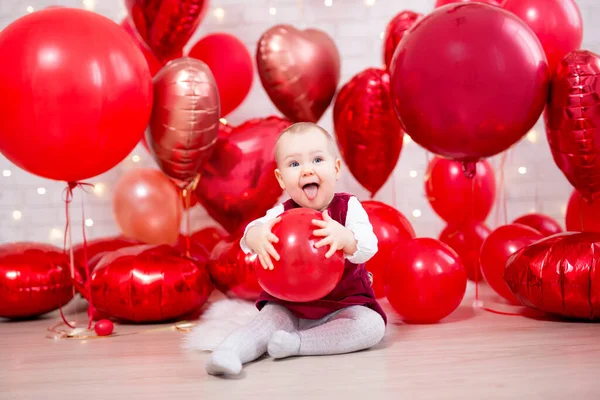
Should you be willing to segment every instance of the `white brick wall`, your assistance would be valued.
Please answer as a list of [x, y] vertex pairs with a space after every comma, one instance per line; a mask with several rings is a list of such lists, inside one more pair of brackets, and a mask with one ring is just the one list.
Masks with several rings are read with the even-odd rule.
[[[333, 0], [332, 7], [325, 7], [324, 0], [212, 0], [209, 13], [192, 40], [190, 46], [208, 32], [223, 31], [234, 34], [241, 38], [254, 55], [256, 39], [270, 26], [277, 23], [290, 23], [299, 27], [318, 27], [333, 36], [342, 56], [342, 84], [365, 67], [381, 65], [381, 34], [389, 20], [398, 12], [405, 9], [426, 13], [432, 9], [434, 0], [377, 0], [369, 8], [364, 0]], [[65, 220], [64, 213], [64, 184], [39, 178], [22, 171], [0, 156], [0, 243], [18, 240], [40, 241], [61, 244]], [[564, 210], [571, 188], [553, 162], [547, 144], [543, 125], [540, 120], [535, 129], [537, 134], [535, 142], [525, 139], [511, 149], [504, 167], [505, 194], [509, 221], [534, 209], [557, 218], [563, 224]], [[424, 197], [423, 180], [428, 155], [412, 141], [405, 145], [392, 179], [382, 189], [375, 199], [393, 204], [392, 190], [396, 191], [396, 205], [412, 222], [418, 234], [424, 236], [437, 236], [444, 224], [432, 211]], [[112, 187], [122, 172], [128, 169], [144, 166], [153, 166], [153, 162], [143, 148], [139, 147], [132, 153], [141, 156], [141, 161], [136, 164], [129, 158], [107, 173], [90, 181], [105, 185], [104, 192], [84, 194], [85, 217], [93, 220], [93, 226], [87, 228], [88, 237], [92, 238], [119, 233], [111, 212]], [[0, 29], [26, 13], [28, 6], [39, 9], [52, 5], [77, 7], [92, 6], [94, 10], [118, 22], [127, 15], [122, 0], [0, 0]], [[251, 93], [241, 107], [227, 117], [231, 123], [238, 124], [249, 118], [278, 113], [267, 97], [256, 75]], [[583, 48], [600, 53], [600, 0], [578, 0], [584, 22], [584, 37]], [[75, 226], [72, 240], [81, 241], [81, 192], [78, 191], [72, 204], [72, 216]], [[340, 189], [353, 192], [363, 199], [367, 199], [367, 193], [347, 171], [342, 180]], [[199, 206], [192, 211], [194, 229], [213, 223]], [[491, 226], [503, 222], [501, 207], [492, 211], [489, 220]], [[332, 117], [330, 108], [319, 122], [328, 130], [332, 130]], [[213, 11], [217, 6], [226, 10], [223, 20], [216, 19]], [[499, 179], [500, 157], [495, 157], [492, 161]], [[522, 175], [517, 172], [518, 166], [526, 166], [527, 173]], [[409, 177], [409, 170], [417, 170], [417, 178]], [[12, 215], [16, 211], [21, 212], [21, 219], [15, 220]], [[421, 210], [421, 217], [412, 217], [413, 210]], [[2, 170], [10, 170], [11, 176], [3, 177]], [[46, 194], [38, 194], [38, 188], [46, 188]], [[275, 16], [268, 13], [271, 7], [276, 9]], [[499, 189], [497, 204], [501, 204]]]

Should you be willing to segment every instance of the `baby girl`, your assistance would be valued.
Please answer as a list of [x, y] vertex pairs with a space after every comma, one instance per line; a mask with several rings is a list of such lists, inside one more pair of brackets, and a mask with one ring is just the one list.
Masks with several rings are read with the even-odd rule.
[[346, 260], [343, 276], [337, 286], [325, 298], [305, 303], [296, 303], [279, 300], [263, 291], [255, 304], [260, 311], [255, 319], [232, 333], [215, 349], [205, 366], [209, 374], [240, 374], [243, 364], [255, 360], [267, 352], [273, 358], [308, 355], [326, 355], [353, 352], [374, 346], [383, 338], [387, 321], [385, 313], [377, 302], [370, 284], [370, 278], [364, 264], [377, 252], [377, 240], [367, 214], [357, 198], [348, 194], [335, 192], [335, 185], [340, 176], [341, 161], [336, 155], [335, 145], [330, 135], [316, 124], [303, 122], [292, 125], [280, 135], [275, 147], [276, 169], [275, 174], [280, 186], [287, 192], [291, 199], [269, 210], [265, 216], [252, 222], [247, 226], [240, 244], [246, 254], [257, 254], [263, 268], [274, 269], [274, 261], [286, 256], [277, 254], [273, 244], [280, 240], [270, 230], [280, 219], [279, 214], [291, 208], [304, 207], [322, 211], [323, 220], [312, 220], [315, 226], [314, 235], [322, 238], [316, 243], [316, 247], [330, 246], [325, 257], [329, 257], [337, 251], [343, 251]]

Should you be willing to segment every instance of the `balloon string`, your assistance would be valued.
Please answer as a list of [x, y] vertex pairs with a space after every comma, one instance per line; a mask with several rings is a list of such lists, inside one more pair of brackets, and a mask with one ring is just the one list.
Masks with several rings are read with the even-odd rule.
[[119, 336], [128, 336], [153, 332], [173, 330], [184, 332], [190, 332], [195, 325], [195, 324], [188, 321], [182, 321], [172, 325], [165, 327], [152, 328], [150, 329], [134, 332], [118, 334], [113, 334], [106, 336], [99, 336], [90, 333], [94, 332], [88, 328], [87, 332], [83, 332], [81, 334], [60, 329], [61, 322], [51, 326], [46, 329], [53, 335], [47, 335], [48, 338], [57, 339], [85, 340], [90, 339], [106, 339]]
[[88, 329], [91, 329], [95, 308], [92, 301], [91, 278], [91, 273], [90, 268], [88, 263], [87, 250], [87, 241], [85, 227], [85, 217], [83, 196], [81, 197], [82, 221], [82, 226], [83, 248], [84, 267], [86, 275], [86, 285], [88, 297]]
[[184, 233], [186, 245], [186, 257], [190, 258], [191, 251], [190, 230], [190, 214], [191, 194], [191, 190], [184, 189], [182, 193], [184, 198], [185, 210], [185, 231]]

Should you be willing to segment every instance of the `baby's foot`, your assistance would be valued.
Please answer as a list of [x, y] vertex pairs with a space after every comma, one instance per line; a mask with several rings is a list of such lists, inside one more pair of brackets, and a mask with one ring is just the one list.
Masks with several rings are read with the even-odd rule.
[[208, 373], [212, 375], [220, 375], [225, 374], [236, 375], [240, 373], [242, 369], [242, 365], [240, 359], [233, 352], [225, 351], [215, 351], [207, 361], [205, 366]]
[[274, 332], [268, 344], [268, 352], [271, 357], [276, 358], [283, 358], [293, 356], [298, 354], [300, 347], [300, 335], [296, 332], [292, 332], [292, 333], [281, 330]]

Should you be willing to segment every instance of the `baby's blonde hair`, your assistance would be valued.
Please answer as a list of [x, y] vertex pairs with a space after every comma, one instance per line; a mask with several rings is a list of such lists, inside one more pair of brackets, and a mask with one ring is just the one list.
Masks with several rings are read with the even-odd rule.
[[291, 125], [283, 131], [279, 135], [275, 144], [275, 158], [277, 163], [279, 163], [278, 156], [278, 145], [282, 137], [287, 134], [300, 134], [305, 133], [311, 130], [316, 130], [324, 134], [328, 141], [329, 149], [334, 157], [337, 157], [337, 153], [335, 144], [333, 139], [329, 133], [325, 129], [318, 125], [314, 123], [310, 122], [298, 122]]

